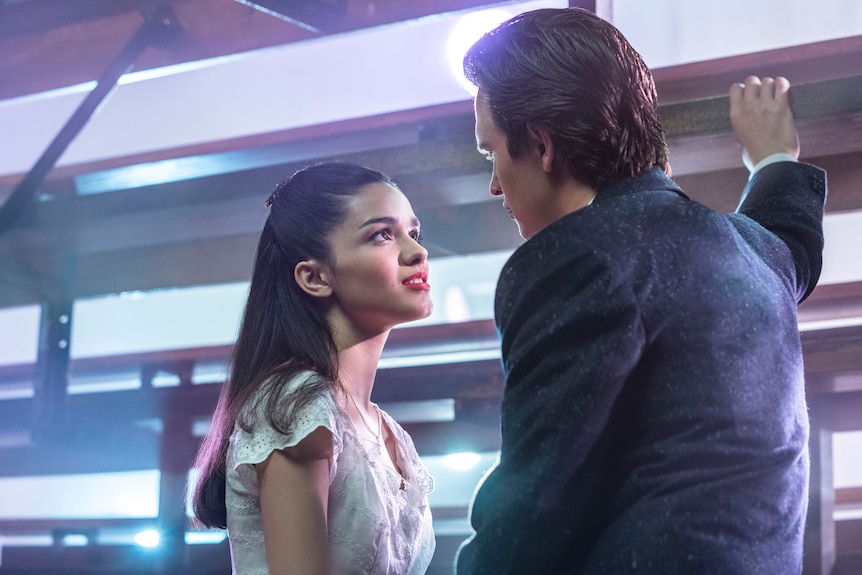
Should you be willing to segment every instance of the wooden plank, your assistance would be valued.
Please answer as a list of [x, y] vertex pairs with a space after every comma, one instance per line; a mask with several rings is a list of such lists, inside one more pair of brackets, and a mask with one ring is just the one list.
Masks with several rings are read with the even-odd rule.
[[[143, 54], [136, 64], [136, 70], [145, 70], [201, 60], [316, 38], [319, 34], [232, 0], [41, 0], [37, 2], [6, 3], [0, 11], [0, 52], [5, 55], [0, 61], [0, 100], [82, 83], [95, 79], [106, 58], [117, 51], [124, 37], [142, 21], [138, 10], [160, 5], [170, 5], [185, 30], [183, 37], [169, 49], [151, 50]], [[354, 0], [349, 3], [345, 21], [338, 26], [341, 31], [380, 25], [450, 11], [492, 4], [492, 0]]]
[[806, 375], [813, 380], [819, 381], [818, 376], [822, 374], [847, 374], [862, 370], [862, 325], [823, 330], [801, 332], [801, 337], [805, 361]]
[[[792, 113], [797, 121], [856, 113], [862, 110], [862, 76], [851, 77], [791, 86], [789, 95]], [[660, 106], [661, 123], [668, 135], [681, 137], [690, 135], [732, 131], [729, 115], [730, 103], [727, 95]]]
[[804, 538], [804, 558], [803, 571], [804, 575], [829, 575], [835, 562], [835, 531], [834, 508], [833, 463], [832, 441], [831, 432], [821, 426], [822, 419], [818, 410], [811, 409], [811, 433], [809, 438], [810, 470], [808, 505]]
[[786, 76], [792, 86], [859, 75], [859, 55], [862, 51], [862, 36], [853, 36], [800, 45], [784, 47], [770, 50], [659, 68], [653, 71], [661, 104], [665, 105], [717, 96], [727, 95], [730, 85], [742, 81], [747, 75], [768, 76]]
[[802, 303], [799, 309], [799, 321], [810, 321], [854, 317], [862, 317], [862, 281], [836, 284], [825, 284], [817, 286], [806, 301]]

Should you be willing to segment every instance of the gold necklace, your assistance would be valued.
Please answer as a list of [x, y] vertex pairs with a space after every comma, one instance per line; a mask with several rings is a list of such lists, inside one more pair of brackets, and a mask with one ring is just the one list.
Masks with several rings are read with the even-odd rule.
[[346, 390], [345, 391], [356, 409], [364, 426], [374, 438], [379, 451], [383, 448], [381, 437], [382, 433], [382, 422], [379, 408], [372, 404], [377, 415], [378, 431], [375, 433], [366, 421], [366, 420], [358, 405], [350, 392]]

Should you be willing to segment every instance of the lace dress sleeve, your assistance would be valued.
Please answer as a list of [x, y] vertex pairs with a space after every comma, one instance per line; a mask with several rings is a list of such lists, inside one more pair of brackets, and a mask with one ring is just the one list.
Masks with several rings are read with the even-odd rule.
[[[256, 412], [251, 419], [254, 423], [253, 427], [248, 431], [237, 425], [230, 439], [231, 445], [229, 465], [236, 471], [240, 483], [251, 493], [256, 494], [258, 487], [254, 465], [263, 462], [273, 451], [296, 446], [318, 428], [322, 427], [328, 429], [333, 442], [330, 458], [330, 484], [335, 476], [337, 459], [342, 449], [342, 443], [338, 427], [337, 408], [329, 393], [316, 397], [295, 412], [286, 433], [282, 433], [272, 427], [263, 414], [262, 401], [250, 402]], [[306, 373], [294, 377], [287, 385], [295, 389], [307, 382], [311, 374]]]

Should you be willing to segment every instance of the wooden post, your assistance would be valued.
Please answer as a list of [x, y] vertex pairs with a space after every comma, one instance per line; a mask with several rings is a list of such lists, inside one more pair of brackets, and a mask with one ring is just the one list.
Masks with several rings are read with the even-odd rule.
[[811, 428], [809, 442], [811, 465], [809, 492], [809, 503], [805, 534], [803, 575], [830, 575], [836, 560], [834, 509], [833, 460], [832, 451], [832, 431], [829, 427], [828, 408], [824, 398], [814, 396], [811, 400], [810, 414]]

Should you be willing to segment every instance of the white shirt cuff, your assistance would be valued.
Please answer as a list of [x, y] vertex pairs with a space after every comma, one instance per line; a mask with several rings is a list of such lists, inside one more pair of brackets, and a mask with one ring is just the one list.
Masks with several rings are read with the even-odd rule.
[[754, 174], [764, 167], [771, 164], [784, 161], [797, 162], [798, 160], [793, 154], [780, 152], [769, 155], [760, 161], [752, 168], [750, 170], [750, 174], [749, 179], [754, 176]]

